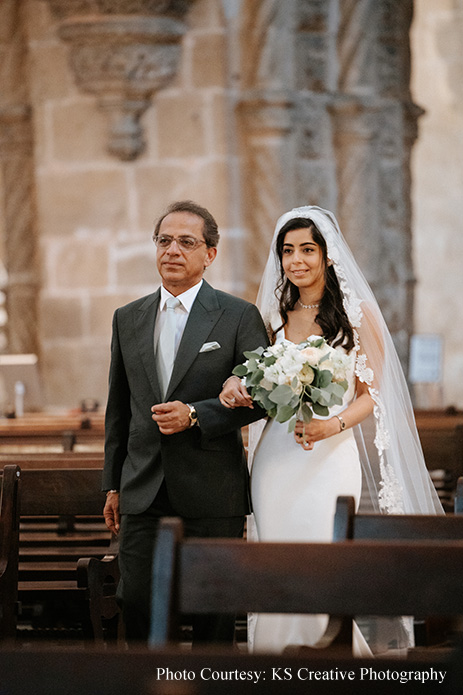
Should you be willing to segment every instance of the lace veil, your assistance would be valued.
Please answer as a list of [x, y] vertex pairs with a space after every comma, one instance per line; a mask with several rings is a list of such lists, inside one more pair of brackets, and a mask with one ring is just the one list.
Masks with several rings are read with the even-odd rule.
[[[279, 260], [275, 250], [277, 235], [285, 223], [294, 218], [308, 218], [314, 223], [326, 241], [329, 258], [333, 265], [342, 290], [344, 307], [354, 332], [356, 357], [355, 374], [362, 382], [366, 382], [375, 404], [373, 414], [354, 429], [360, 455], [364, 480], [361, 507], [382, 513], [443, 513], [442, 507], [425, 465], [407, 385], [391, 336], [374, 296], [340, 231], [337, 221], [332, 213], [316, 206], [297, 207], [278, 218], [256, 303], [267, 325], [277, 328], [281, 323], [279, 312], [279, 298], [276, 290], [280, 273]], [[251, 426], [249, 445], [250, 462], [259, 432]]]

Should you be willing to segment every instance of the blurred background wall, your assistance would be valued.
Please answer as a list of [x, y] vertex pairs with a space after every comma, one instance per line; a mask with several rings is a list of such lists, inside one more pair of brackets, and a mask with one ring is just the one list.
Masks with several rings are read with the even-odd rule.
[[214, 286], [254, 300], [276, 218], [290, 207], [311, 203], [333, 210], [381, 304], [404, 365], [408, 370], [410, 337], [415, 333], [435, 334], [443, 339], [444, 355], [440, 405], [463, 406], [463, 331], [461, 320], [462, 271], [463, 7], [462, 0], [149, 0], [2, 0], [0, 11], [0, 353], [38, 353], [44, 387], [44, 406], [69, 408], [90, 397], [105, 403], [112, 313], [116, 307], [154, 290], [158, 283], [152, 239], [153, 223], [171, 201], [189, 198], [211, 209], [222, 231], [218, 257], [206, 275]]

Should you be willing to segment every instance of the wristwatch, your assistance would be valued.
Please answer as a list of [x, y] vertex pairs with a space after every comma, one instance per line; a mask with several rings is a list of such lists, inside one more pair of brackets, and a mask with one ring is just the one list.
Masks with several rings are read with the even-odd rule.
[[335, 416], [339, 421], [341, 430], [339, 431], [344, 431], [346, 428], [346, 424], [342, 417], [339, 415], [335, 415]]
[[189, 426], [190, 428], [197, 424], [198, 424], [198, 415], [194, 405], [188, 404], [189, 403], [185, 404], [188, 406], [189, 410], [189, 418], [190, 422]]

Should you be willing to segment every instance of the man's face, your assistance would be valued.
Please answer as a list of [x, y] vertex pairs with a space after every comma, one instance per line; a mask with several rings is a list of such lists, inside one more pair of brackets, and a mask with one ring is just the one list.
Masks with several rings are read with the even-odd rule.
[[[203, 275], [204, 269], [212, 263], [217, 253], [217, 249], [206, 245], [203, 234], [204, 222], [202, 218], [190, 212], [174, 212], [167, 215], [161, 223], [158, 235], [158, 240], [162, 237], [172, 237], [172, 243], [165, 248], [157, 245], [157, 267], [162, 279], [164, 287], [175, 296], [184, 292], [199, 282]], [[187, 250], [176, 240], [180, 238], [196, 240], [192, 244], [193, 248]]]

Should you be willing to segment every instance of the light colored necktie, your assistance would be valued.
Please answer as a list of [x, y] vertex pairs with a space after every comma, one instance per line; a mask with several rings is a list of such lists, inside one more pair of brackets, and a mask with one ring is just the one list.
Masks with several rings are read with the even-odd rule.
[[163, 396], [165, 396], [172, 372], [175, 356], [175, 345], [177, 325], [177, 318], [175, 310], [182, 303], [176, 297], [169, 297], [166, 301], [166, 314], [163, 326], [159, 336], [157, 351], [157, 363], [159, 376], [161, 383]]

